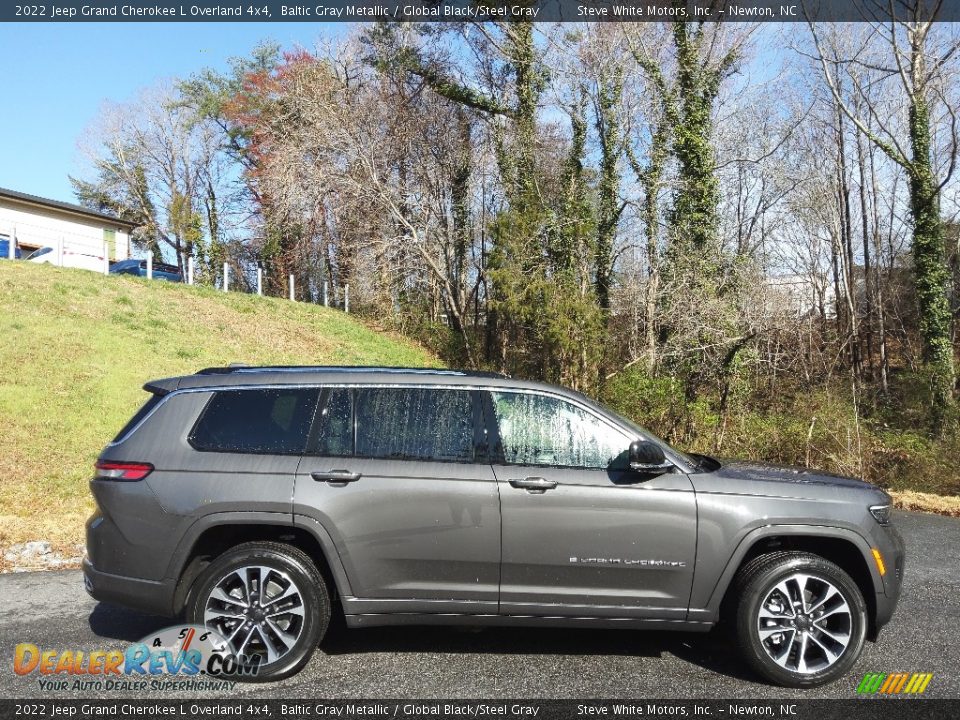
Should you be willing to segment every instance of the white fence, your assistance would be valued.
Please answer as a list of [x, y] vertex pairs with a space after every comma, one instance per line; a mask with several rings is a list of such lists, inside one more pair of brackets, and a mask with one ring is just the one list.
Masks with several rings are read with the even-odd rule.
[[[110, 273], [109, 244], [104, 241], [101, 256], [85, 256], [82, 263], [69, 263], [74, 267], [80, 267], [101, 272], [105, 275]], [[65, 266], [65, 243], [62, 237], [54, 242], [52, 252], [53, 256], [48, 262], [61, 267]], [[196, 271], [194, 259], [190, 257], [187, 262], [185, 284], [195, 285]], [[225, 293], [230, 291], [231, 268], [228, 263], [224, 263], [222, 288]], [[288, 280], [289, 300], [296, 302], [296, 287], [294, 274], [290, 274]], [[256, 277], [256, 294], [263, 297], [263, 270], [258, 266]], [[147, 254], [146, 259], [146, 278], [153, 280], [153, 254]], [[17, 239], [12, 236], [8, 245], [8, 259], [16, 259]], [[349, 313], [349, 284], [344, 284], [343, 289], [343, 311]], [[322, 293], [322, 304], [329, 308], [329, 283], [324, 281]]]
[[[231, 268], [226, 261], [223, 265], [222, 284], [222, 289], [225, 293], [230, 291]], [[191, 256], [187, 261], [186, 276], [186, 284], [195, 285], [195, 265], [194, 260]], [[295, 276], [291, 273], [288, 277], [288, 297], [290, 301], [296, 302], [296, 283]], [[258, 266], [256, 274], [256, 294], [262, 297], [264, 284], [263, 269]], [[343, 311], [349, 314], [349, 292], [350, 288], [349, 283], [343, 286]], [[323, 284], [322, 303], [325, 307], [330, 307], [329, 284], [326, 280]], [[147, 260], [147, 279], [152, 279], [152, 257], [148, 255]]]

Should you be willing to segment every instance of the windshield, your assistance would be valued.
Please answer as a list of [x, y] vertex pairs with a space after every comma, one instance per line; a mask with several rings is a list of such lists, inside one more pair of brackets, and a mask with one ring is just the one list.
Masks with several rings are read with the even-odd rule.
[[44, 247], [34, 251], [27, 256], [27, 260], [44, 255], [51, 252], [52, 248], [48, 247]]

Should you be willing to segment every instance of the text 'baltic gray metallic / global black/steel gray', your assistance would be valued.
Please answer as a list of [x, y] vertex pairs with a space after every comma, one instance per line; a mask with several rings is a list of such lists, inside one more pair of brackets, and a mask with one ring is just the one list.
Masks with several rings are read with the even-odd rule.
[[904, 565], [903, 541], [890, 522], [890, 496], [871, 484], [803, 469], [724, 461], [678, 451], [647, 431], [574, 391], [489, 373], [403, 368], [230, 366], [146, 383], [149, 399], [100, 455], [91, 487], [98, 508], [87, 524], [86, 588], [96, 599], [166, 616], [182, 615], [223, 635], [240, 658], [255, 658], [259, 680], [286, 678], [305, 666], [326, 631], [332, 612], [342, 612], [349, 627], [395, 624], [519, 625], [626, 627], [706, 631], [724, 620], [753, 670], [772, 682], [797, 687], [826, 683], [850, 671], [865, 644], [890, 620], [900, 594]]

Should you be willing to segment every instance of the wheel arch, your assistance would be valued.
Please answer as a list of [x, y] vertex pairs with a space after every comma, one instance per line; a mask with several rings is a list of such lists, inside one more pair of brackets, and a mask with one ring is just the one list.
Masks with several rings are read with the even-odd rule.
[[735, 601], [733, 595], [734, 579], [741, 568], [760, 555], [783, 550], [808, 552], [834, 563], [850, 576], [861, 591], [868, 611], [868, 637], [874, 640], [877, 634], [877, 592], [883, 592], [882, 580], [873, 562], [869, 544], [858, 533], [842, 528], [811, 526], [768, 526], [756, 530], [745, 537], [738, 546], [720, 578], [708, 604], [708, 609], [717, 620], [724, 618]]
[[254, 541], [269, 541], [286, 543], [303, 551], [311, 558], [327, 584], [333, 599], [350, 594], [350, 587], [340, 559], [331, 537], [319, 523], [308, 518], [290, 521], [290, 515], [277, 513], [230, 513], [220, 517], [213, 516], [197, 522], [171, 562], [176, 585], [172, 601], [174, 614], [181, 614], [186, 604], [189, 592], [195, 580], [213, 559], [240, 543]]

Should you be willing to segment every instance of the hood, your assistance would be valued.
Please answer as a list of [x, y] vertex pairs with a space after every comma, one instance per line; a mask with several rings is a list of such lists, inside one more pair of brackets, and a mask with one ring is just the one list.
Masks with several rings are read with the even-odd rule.
[[798, 466], [780, 466], [761, 462], [730, 460], [724, 462], [713, 474], [719, 478], [735, 481], [754, 481], [760, 483], [785, 483], [795, 485], [816, 485], [837, 488], [862, 489], [883, 492], [880, 488], [862, 480]]

